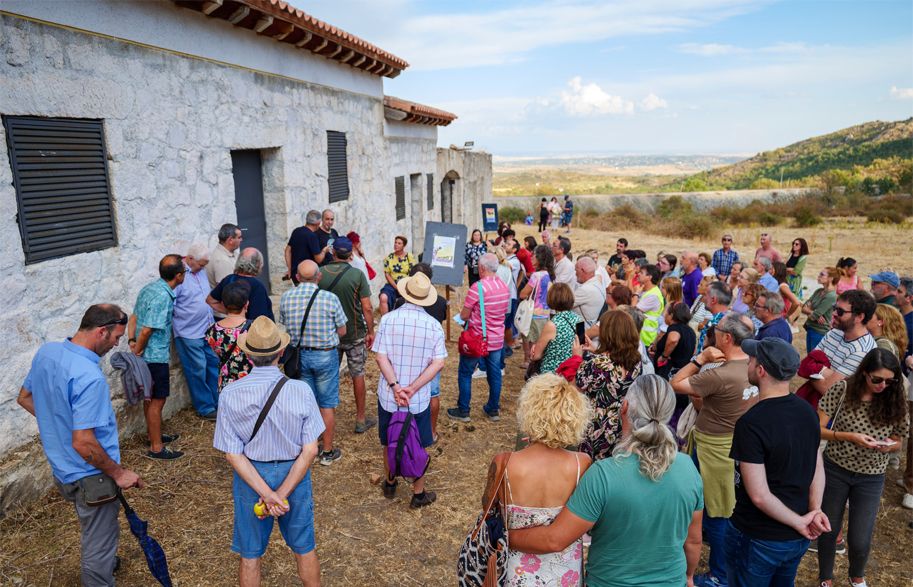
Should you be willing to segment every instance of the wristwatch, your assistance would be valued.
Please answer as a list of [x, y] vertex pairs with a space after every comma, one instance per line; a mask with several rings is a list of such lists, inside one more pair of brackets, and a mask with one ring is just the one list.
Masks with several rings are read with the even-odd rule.
[[399, 384], [398, 381], [396, 381], [388, 383], [388, 387], [391, 389], [398, 385]]
[[694, 365], [699, 369], [700, 369], [704, 366], [695, 359], [693, 359], [689, 362]]

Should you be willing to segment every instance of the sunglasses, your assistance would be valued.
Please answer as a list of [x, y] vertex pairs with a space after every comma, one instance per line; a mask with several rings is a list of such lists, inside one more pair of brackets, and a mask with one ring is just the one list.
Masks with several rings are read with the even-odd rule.
[[102, 324], [96, 327], [106, 327], [118, 325], [128, 325], [128, 318], [126, 314], [121, 316], [121, 317], [114, 321], [110, 321], [106, 323]]
[[725, 242], [732, 242], [732, 239], [730, 238], [723, 238], [722, 241]]
[[885, 378], [869, 374], [866, 374], [872, 384], [879, 385], [883, 383], [890, 386], [896, 384], [898, 380], [895, 378]]
[[852, 310], [849, 310], [838, 307], [835, 306], [833, 312], [839, 317], [841, 317], [848, 313], [852, 313]]

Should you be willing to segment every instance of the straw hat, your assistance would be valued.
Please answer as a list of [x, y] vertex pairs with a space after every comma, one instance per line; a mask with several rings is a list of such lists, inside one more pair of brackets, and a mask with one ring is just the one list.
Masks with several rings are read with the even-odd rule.
[[246, 334], [238, 340], [238, 347], [246, 354], [250, 356], [267, 356], [279, 353], [290, 343], [290, 335], [281, 331], [274, 322], [265, 316], [259, 316], [253, 321]]
[[420, 306], [430, 306], [434, 304], [438, 296], [436, 289], [432, 285], [429, 278], [423, 273], [417, 272], [414, 276], [402, 278], [397, 284], [397, 290], [407, 301]]

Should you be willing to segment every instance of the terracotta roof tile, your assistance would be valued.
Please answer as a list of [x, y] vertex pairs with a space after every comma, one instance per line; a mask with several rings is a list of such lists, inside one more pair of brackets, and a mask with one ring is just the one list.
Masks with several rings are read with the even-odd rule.
[[401, 121], [413, 123], [440, 126], [444, 126], [448, 125], [458, 117], [455, 114], [425, 105], [391, 96], [384, 96], [384, 107], [401, 112], [406, 114], [406, 117]]

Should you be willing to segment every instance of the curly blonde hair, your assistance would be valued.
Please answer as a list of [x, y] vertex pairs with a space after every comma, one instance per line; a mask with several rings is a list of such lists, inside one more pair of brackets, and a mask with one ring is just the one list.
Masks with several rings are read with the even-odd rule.
[[531, 378], [521, 390], [517, 414], [520, 429], [529, 437], [530, 442], [537, 442], [552, 448], [563, 448], [579, 444], [583, 439], [584, 433], [591, 418], [591, 408], [589, 400], [572, 384], [562, 377], [551, 372]]

